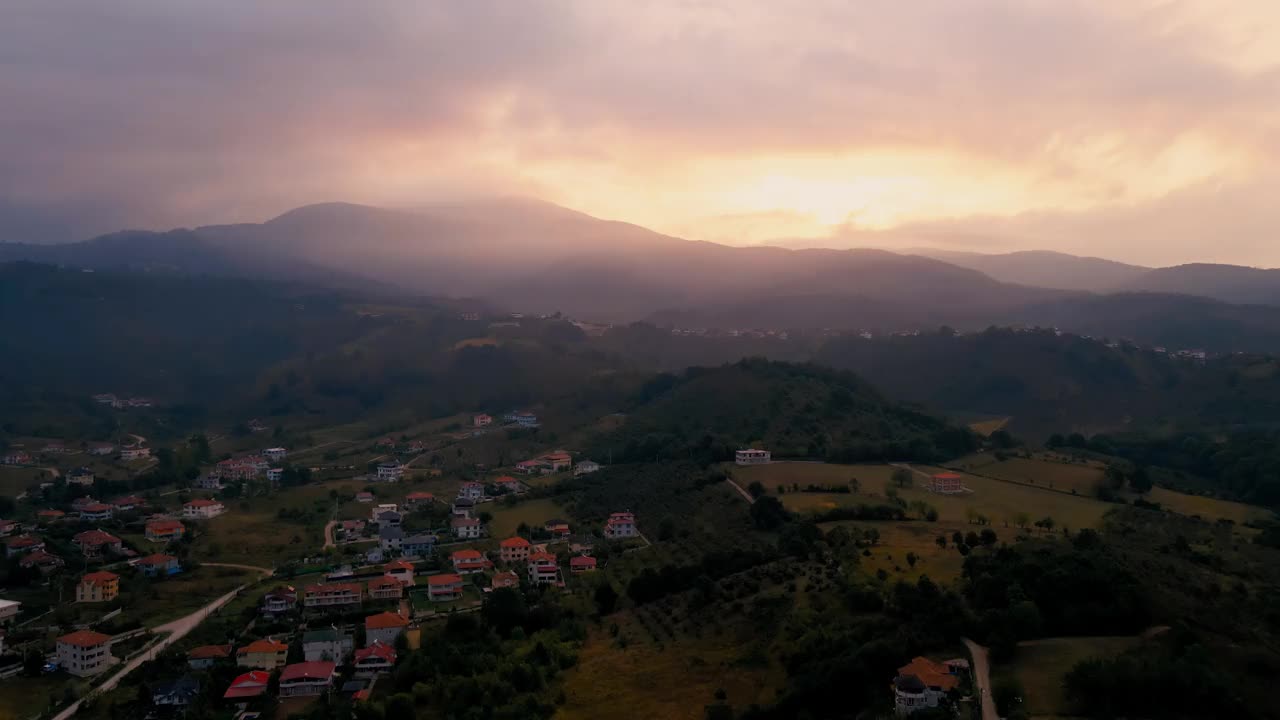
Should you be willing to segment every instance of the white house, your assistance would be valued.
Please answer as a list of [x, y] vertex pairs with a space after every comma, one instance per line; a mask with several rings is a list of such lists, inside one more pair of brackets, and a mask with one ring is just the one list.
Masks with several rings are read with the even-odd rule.
[[284, 468], [269, 468], [266, 472], [267, 479], [272, 485], [279, 485], [283, 477]]
[[405, 630], [410, 622], [404, 617], [398, 614], [390, 612], [383, 612], [366, 618], [365, 624], [366, 632], [366, 645], [380, 642], [389, 646], [394, 646], [396, 640]]
[[120, 459], [124, 461], [129, 461], [151, 457], [151, 450], [147, 447], [125, 447], [121, 449]]
[[514, 420], [515, 424], [521, 427], [536, 427], [539, 425], [538, 418], [534, 413], [528, 412], [515, 413]]
[[377, 467], [376, 474], [376, 480], [380, 482], [395, 482], [400, 480], [403, 475], [403, 466], [397, 461], [381, 462]]
[[955, 690], [959, 684], [959, 677], [955, 674], [955, 668], [946, 664], [938, 663], [923, 657], [916, 657], [909, 664], [898, 669], [898, 674], [893, 683], [896, 711], [901, 715], [906, 715], [922, 709], [937, 707], [950, 691]]
[[75, 484], [83, 486], [93, 486], [95, 479], [93, 471], [85, 467], [80, 467], [70, 472], [67, 477], [68, 484]]
[[196, 487], [203, 490], [218, 491], [224, 488], [222, 478], [216, 475], [203, 475], [196, 480]]
[[393, 503], [381, 503], [372, 508], [370, 514], [370, 521], [376, 524], [380, 515], [387, 512], [399, 513], [399, 508], [397, 504]]
[[638, 536], [638, 529], [636, 525], [634, 514], [629, 512], [620, 512], [616, 513], [612, 513], [606, 524], [604, 531], [604, 537], [611, 539], [624, 539]]
[[485, 498], [485, 489], [482, 483], [474, 481], [467, 481], [462, 484], [458, 493], [458, 497], [468, 499], [475, 501]]
[[279, 462], [285, 459], [287, 455], [287, 450], [282, 447], [265, 448], [262, 452], [262, 455], [270, 461], [273, 462]]
[[741, 466], [761, 464], [768, 464], [771, 460], [771, 455], [770, 451], [757, 449], [738, 449], [735, 454], [735, 463]]
[[596, 472], [601, 469], [601, 465], [591, 460], [584, 460], [577, 463], [574, 468], [573, 473], [575, 476], [579, 476]]
[[208, 499], [197, 499], [187, 502], [183, 507], [183, 518], [188, 519], [199, 520], [210, 519], [219, 515], [225, 512], [225, 507], [220, 501]]
[[321, 695], [328, 691], [332, 683], [335, 673], [335, 663], [325, 661], [296, 663], [286, 666], [279, 677], [279, 694], [283, 697]]
[[59, 637], [56, 642], [56, 655], [59, 667], [70, 674], [80, 677], [89, 677], [102, 672], [110, 666], [112, 659], [110, 648], [112, 637], [107, 635], [89, 630], [81, 630]]
[[21, 608], [22, 603], [18, 601], [4, 599], [0, 599], [0, 626], [4, 626], [10, 624], [17, 616]]
[[341, 664], [354, 648], [354, 639], [351, 635], [341, 632], [335, 627], [331, 627], [307, 632], [303, 634], [303, 652], [306, 662], [330, 661]]
[[451, 521], [451, 528], [454, 536], [459, 539], [478, 539], [482, 537], [483, 531], [483, 526], [479, 519], [465, 517], [454, 517]]

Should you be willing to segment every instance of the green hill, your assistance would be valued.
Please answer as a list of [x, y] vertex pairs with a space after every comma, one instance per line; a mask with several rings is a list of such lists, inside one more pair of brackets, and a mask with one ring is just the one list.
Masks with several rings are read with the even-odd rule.
[[907, 459], [929, 461], [954, 456], [972, 449], [976, 441], [971, 433], [918, 410], [888, 401], [867, 383], [851, 373], [809, 365], [750, 359], [716, 368], [691, 368], [681, 375], [662, 374], [653, 379], [635, 396], [626, 422], [620, 428], [596, 438], [591, 449], [594, 457], [630, 462], [648, 461], [657, 458], [695, 458], [711, 461], [730, 460], [736, 448], [755, 445], [772, 450], [775, 457], [811, 458], [845, 462]]

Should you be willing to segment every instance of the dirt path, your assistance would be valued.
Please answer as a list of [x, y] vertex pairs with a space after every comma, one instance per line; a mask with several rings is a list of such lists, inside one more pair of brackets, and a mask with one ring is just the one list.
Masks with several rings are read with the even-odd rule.
[[339, 522], [336, 520], [331, 520], [324, 526], [324, 538], [325, 540], [323, 548], [328, 549], [336, 546], [333, 536], [334, 529]]
[[962, 638], [963, 643], [969, 651], [973, 660], [973, 673], [975, 685], [979, 695], [982, 720], [999, 720], [999, 718], [991, 692], [990, 671], [987, 648], [981, 646], [967, 638]]
[[258, 572], [267, 575], [274, 574], [274, 570], [269, 568], [243, 564], [208, 562], [202, 562], [202, 566], [217, 567], [222, 567], [240, 569]]
[[726, 480], [732, 487], [739, 494], [749, 503], [754, 503], [755, 499], [745, 490], [734, 481], [734, 480], [726, 478]]

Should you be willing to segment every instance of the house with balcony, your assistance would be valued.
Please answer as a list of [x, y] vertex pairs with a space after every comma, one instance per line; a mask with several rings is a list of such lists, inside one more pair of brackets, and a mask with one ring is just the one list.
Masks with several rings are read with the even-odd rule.
[[183, 516], [185, 519], [198, 520], [207, 520], [218, 516], [225, 512], [225, 507], [221, 501], [210, 499], [195, 499], [184, 504], [183, 509]]
[[763, 464], [767, 464], [771, 462], [771, 455], [770, 451], [751, 448], [746, 449], [740, 449], [735, 452], [735, 465], [744, 466]]
[[137, 561], [136, 565], [146, 577], [167, 577], [181, 573], [181, 567], [177, 557], [165, 554], [157, 553], [143, 558]]
[[523, 563], [528, 560], [531, 550], [531, 544], [526, 538], [515, 536], [502, 540], [499, 545], [500, 559], [502, 563]]
[[372, 677], [378, 674], [387, 673], [394, 669], [397, 655], [393, 646], [385, 644], [380, 641], [374, 641], [365, 648], [354, 651], [353, 661], [354, 673], [355, 677]]
[[417, 534], [403, 539], [401, 545], [401, 553], [407, 557], [427, 557], [434, 553], [435, 546], [437, 539], [435, 535], [427, 534]]
[[336, 627], [328, 627], [304, 632], [302, 639], [302, 644], [304, 659], [308, 662], [321, 662], [326, 661], [341, 664], [351, 653], [355, 647], [354, 638], [351, 634], [341, 631]]
[[384, 574], [383, 576], [370, 580], [367, 585], [368, 591], [368, 595], [371, 600], [398, 600], [403, 597], [404, 589], [404, 585], [397, 579]]
[[264, 594], [262, 602], [262, 611], [264, 615], [275, 616], [286, 614], [294, 610], [297, 605], [297, 592], [292, 586], [279, 586]]
[[114, 573], [106, 571], [97, 571], [83, 576], [76, 588], [76, 603], [94, 603], [109, 602], [117, 598], [119, 594], [119, 576]]
[[72, 543], [80, 548], [85, 557], [91, 559], [99, 559], [107, 555], [119, 555], [123, 553], [123, 544], [120, 539], [101, 530], [95, 529], [76, 534], [72, 539]]
[[112, 636], [90, 630], [80, 630], [57, 638], [55, 651], [58, 665], [61, 670], [78, 677], [91, 677], [108, 669], [114, 661], [110, 651]]
[[286, 661], [288, 650], [288, 644], [271, 638], [267, 638], [253, 641], [237, 650], [237, 662], [238, 666], [267, 670], [271, 670], [284, 665]]
[[378, 642], [393, 646], [398, 638], [409, 626], [409, 620], [403, 616], [393, 612], [383, 612], [367, 617], [365, 621], [366, 644]]
[[331, 688], [335, 675], [336, 664], [332, 662], [320, 661], [297, 663], [286, 666], [279, 676], [279, 693], [281, 697], [315, 696], [327, 693]]
[[270, 673], [259, 670], [254, 670], [236, 677], [223, 695], [224, 699], [240, 703], [245, 703], [266, 693], [270, 679]]
[[609, 539], [623, 539], [636, 537], [639, 535], [634, 514], [630, 512], [617, 512], [610, 515], [604, 530], [604, 536]]
[[185, 527], [181, 521], [170, 519], [159, 519], [146, 522], [145, 527], [145, 538], [151, 542], [171, 542], [179, 539], [185, 534]]
[[231, 659], [233, 646], [225, 643], [225, 645], [209, 645], [196, 647], [187, 652], [187, 662], [189, 667], [196, 670], [206, 670], [223, 661]]
[[535, 552], [530, 555], [527, 567], [529, 580], [533, 584], [560, 584], [559, 570], [555, 555], [547, 552]]
[[110, 520], [113, 516], [113, 510], [112, 506], [105, 503], [96, 502], [83, 505], [79, 512], [79, 516], [82, 521], [91, 522]]
[[467, 517], [456, 517], [451, 520], [451, 530], [455, 538], [462, 540], [480, 539], [483, 535], [483, 525], [479, 519]]
[[331, 608], [348, 609], [361, 607], [363, 600], [363, 587], [355, 583], [340, 583], [336, 584], [319, 584], [308, 586], [304, 589], [304, 596], [303, 603], [306, 610]]
[[480, 551], [473, 549], [463, 549], [451, 553], [450, 559], [455, 571], [461, 575], [480, 573], [492, 566]]
[[428, 592], [428, 600], [435, 602], [451, 601], [461, 599], [463, 595], [465, 581], [461, 575], [449, 573], [429, 576], [427, 580]]

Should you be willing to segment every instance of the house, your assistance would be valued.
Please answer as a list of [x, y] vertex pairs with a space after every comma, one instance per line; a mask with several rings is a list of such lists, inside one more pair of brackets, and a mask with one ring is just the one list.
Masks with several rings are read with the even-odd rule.
[[619, 512], [617, 513], [612, 513], [606, 524], [604, 532], [604, 536], [609, 539], [621, 539], [634, 537], [638, 536], [638, 529], [635, 522], [634, 514], [629, 512]]
[[500, 493], [519, 493], [525, 489], [525, 485], [512, 476], [502, 476], [497, 478], [493, 483]]
[[355, 677], [371, 677], [378, 674], [390, 672], [394, 667], [396, 660], [396, 652], [394, 647], [375, 640], [368, 647], [355, 651], [353, 664]]
[[451, 520], [451, 529], [454, 536], [459, 539], [478, 539], [482, 537], [483, 533], [483, 526], [480, 520], [467, 517], [456, 517]]
[[80, 519], [84, 521], [99, 521], [108, 520], [113, 517], [113, 507], [104, 503], [95, 502], [84, 505], [79, 512]]
[[928, 488], [931, 492], [943, 494], [951, 494], [964, 492], [965, 489], [962, 483], [962, 479], [960, 475], [952, 472], [943, 472], [931, 476], [929, 480]]
[[340, 631], [335, 627], [330, 627], [304, 632], [302, 640], [302, 644], [304, 657], [307, 662], [329, 662], [340, 663], [344, 661], [354, 648], [355, 644], [352, 635]]
[[365, 562], [369, 564], [378, 564], [384, 562], [386, 554], [383, 550], [381, 546], [374, 546], [365, 552]]
[[396, 613], [384, 612], [366, 618], [365, 622], [366, 636], [366, 644], [371, 644], [378, 641], [388, 645], [394, 645], [395, 641], [409, 625], [408, 619]]
[[375, 498], [372, 492], [362, 491], [356, 494], [355, 498], [357, 502], [364, 503], [371, 503]]
[[526, 475], [545, 474], [550, 473], [550, 466], [538, 459], [533, 459], [520, 462], [515, 465], [515, 472]]
[[14, 557], [23, 554], [42, 550], [46, 547], [43, 540], [37, 537], [29, 535], [23, 535], [11, 538], [6, 541], [6, 557]]
[[210, 491], [221, 491], [224, 487], [222, 479], [219, 475], [212, 474], [208, 474], [199, 477], [194, 484], [199, 489]]
[[0, 599], [0, 626], [5, 626], [9, 624], [16, 618], [20, 611], [22, 603], [18, 601], [4, 599]]
[[59, 557], [42, 550], [37, 550], [24, 555], [19, 561], [19, 565], [24, 568], [37, 568], [43, 576], [60, 569], [66, 563]]
[[297, 663], [286, 666], [279, 677], [279, 693], [281, 697], [307, 696], [322, 695], [330, 690], [335, 674], [335, 663], [323, 661]]
[[491, 589], [508, 588], [519, 587], [519, 577], [515, 572], [509, 571], [504, 571], [495, 574], [491, 581]]
[[490, 426], [493, 422], [493, 418], [487, 414], [475, 414], [472, 419], [472, 423], [475, 428]]
[[111, 443], [95, 442], [89, 444], [88, 449], [89, 454], [96, 456], [107, 456], [112, 455], [115, 451], [115, 446]]
[[937, 707], [950, 691], [957, 689], [960, 681], [949, 666], [921, 657], [916, 657], [908, 664], [898, 669], [898, 674], [893, 683], [896, 710], [901, 715], [909, 714], [921, 709]]
[[89, 630], [81, 630], [56, 638], [56, 655], [59, 668], [77, 677], [89, 677], [102, 672], [110, 666], [113, 659], [110, 652], [111, 636]]
[[767, 464], [771, 462], [771, 451], [755, 449], [740, 449], [735, 452], [735, 465], [744, 466], [762, 464]]
[[230, 659], [232, 652], [232, 644], [224, 645], [207, 645], [194, 648], [187, 653], [187, 663], [190, 668], [198, 670], [205, 670], [224, 660]]
[[279, 586], [263, 595], [262, 610], [263, 614], [274, 616], [291, 612], [297, 605], [297, 594], [294, 588], [290, 586]]
[[413, 536], [407, 537], [402, 541], [401, 550], [402, 554], [407, 557], [425, 557], [433, 554], [437, 538], [433, 535], [427, 534], [419, 534]]
[[451, 506], [451, 515], [454, 517], [472, 517], [475, 505], [475, 501], [468, 498], [460, 498], [455, 498]]
[[395, 528], [399, 528], [402, 522], [402, 515], [396, 510], [385, 510], [378, 513], [376, 517], [376, 523], [382, 528], [390, 527]]
[[403, 596], [404, 586], [399, 580], [387, 575], [368, 581], [368, 594], [371, 600], [400, 600]]
[[309, 609], [331, 607], [347, 608], [358, 607], [362, 604], [363, 596], [363, 590], [362, 585], [351, 583], [343, 584], [322, 584], [312, 585], [305, 588], [303, 604], [305, 608]]
[[269, 468], [266, 472], [266, 477], [269, 483], [275, 485], [279, 485], [283, 478], [284, 468]]
[[100, 558], [106, 554], [123, 554], [123, 542], [118, 538], [98, 529], [77, 533], [72, 539], [73, 544], [80, 547], [85, 557], [93, 559]]
[[72, 499], [71, 506], [71, 510], [77, 513], [81, 512], [86, 506], [96, 504], [99, 502], [91, 497], [93, 496], [83, 496]]
[[139, 496], [135, 495], [131, 495], [115, 499], [110, 504], [115, 512], [127, 512], [141, 509], [146, 507], [146, 500]]
[[572, 466], [572, 459], [569, 453], [562, 451], [558, 451], [543, 456], [539, 459], [549, 467], [551, 472], [556, 472], [568, 469]]
[[28, 465], [32, 463], [33, 459], [31, 455], [23, 451], [12, 451], [0, 458], [5, 465]]
[[80, 467], [71, 471], [67, 476], [67, 483], [85, 486], [93, 486], [95, 479], [93, 471], [86, 467]]
[[534, 413], [528, 412], [520, 412], [515, 414], [514, 423], [520, 427], [530, 428], [539, 426], [538, 418]]
[[572, 557], [569, 562], [570, 569], [571, 573], [576, 574], [594, 571], [598, 568], [596, 558], [589, 556], [583, 556], [581, 555]]
[[450, 557], [456, 573], [464, 575], [482, 572], [492, 565], [480, 551], [472, 549], [463, 549], [452, 553]]
[[406, 506], [410, 508], [417, 508], [431, 504], [435, 501], [434, 494], [426, 492], [416, 491], [408, 494], [405, 499]]
[[468, 481], [461, 484], [458, 494], [458, 498], [476, 501], [483, 499], [485, 496], [485, 489], [482, 483], [474, 481]]
[[287, 450], [282, 447], [275, 447], [264, 449], [261, 454], [270, 462], [280, 462], [284, 460], [287, 455]]
[[187, 519], [200, 520], [206, 520], [220, 515], [225, 512], [225, 507], [220, 501], [209, 499], [195, 499], [184, 504], [183, 509], [183, 517]]
[[569, 524], [565, 521], [560, 519], [553, 519], [548, 521], [544, 525], [544, 530], [557, 538], [565, 538], [572, 534]]
[[109, 602], [115, 599], [119, 593], [119, 576], [114, 573], [106, 571], [97, 571], [83, 576], [76, 588], [76, 602], [83, 603], [92, 603]]
[[378, 522], [379, 515], [385, 512], [393, 512], [398, 513], [399, 507], [394, 503], [382, 503], [373, 508], [370, 513], [370, 521], [376, 523]]
[[236, 677], [222, 697], [228, 700], [245, 701], [263, 695], [267, 690], [270, 679], [270, 673], [259, 670], [254, 670]]
[[386, 564], [383, 569], [384, 574], [395, 579], [403, 585], [408, 586], [414, 585], [414, 575], [415, 569], [413, 563], [403, 560], [395, 560]]
[[559, 582], [559, 571], [555, 555], [545, 552], [537, 552], [530, 554], [527, 567], [530, 582], [534, 584], [555, 584]]
[[376, 471], [376, 480], [380, 482], [398, 482], [402, 477], [404, 472], [403, 467], [398, 461], [393, 460], [384, 462], [378, 464]]
[[201, 688], [199, 680], [190, 675], [185, 675], [178, 679], [158, 684], [151, 689], [152, 704], [157, 706], [186, 707], [192, 704], [198, 698]]
[[148, 541], [155, 542], [169, 542], [181, 538], [185, 532], [185, 527], [181, 521], [169, 519], [147, 521], [145, 528], [145, 536]]
[[121, 448], [120, 457], [121, 461], [131, 461], [141, 459], [149, 458], [151, 454], [150, 448], [138, 446], [128, 446]]
[[254, 641], [242, 647], [237, 650], [237, 662], [238, 666], [267, 670], [282, 666], [286, 661], [288, 650], [288, 645], [278, 640], [267, 638]]
[[158, 553], [139, 559], [136, 563], [146, 577], [165, 577], [178, 574], [181, 570], [178, 558], [171, 555]]
[[11, 520], [0, 520], [0, 538], [8, 537], [19, 530], [21, 526], [17, 521]]
[[66, 515], [66, 513], [60, 510], [52, 509], [37, 511], [37, 518], [40, 523], [44, 523], [55, 522], [63, 519]]
[[505, 539], [500, 542], [500, 560], [505, 563], [509, 563], [526, 562], [529, 556], [531, 545], [529, 541], [522, 537], [517, 536]]
[[338, 527], [345, 536], [362, 535], [366, 528], [366, 523], [362, 520], [344, 520]]
[[404, 533], [401, 527], [383, 524], [379, 529], [379, 547], [384, 553], [388, 553], [400, 550], [402, 546]]
[[441, 574], [428, 576], [428, 599], [434, 602], [458, 600], [463, 596], [464, 581], [461, 575], [455, 574]]
[[577, 463], [574, 467], [573, 473], [575, 477], [596, 472], [600, 470], [602, 466], [595, 462], [590, 460], [584, 460]]

